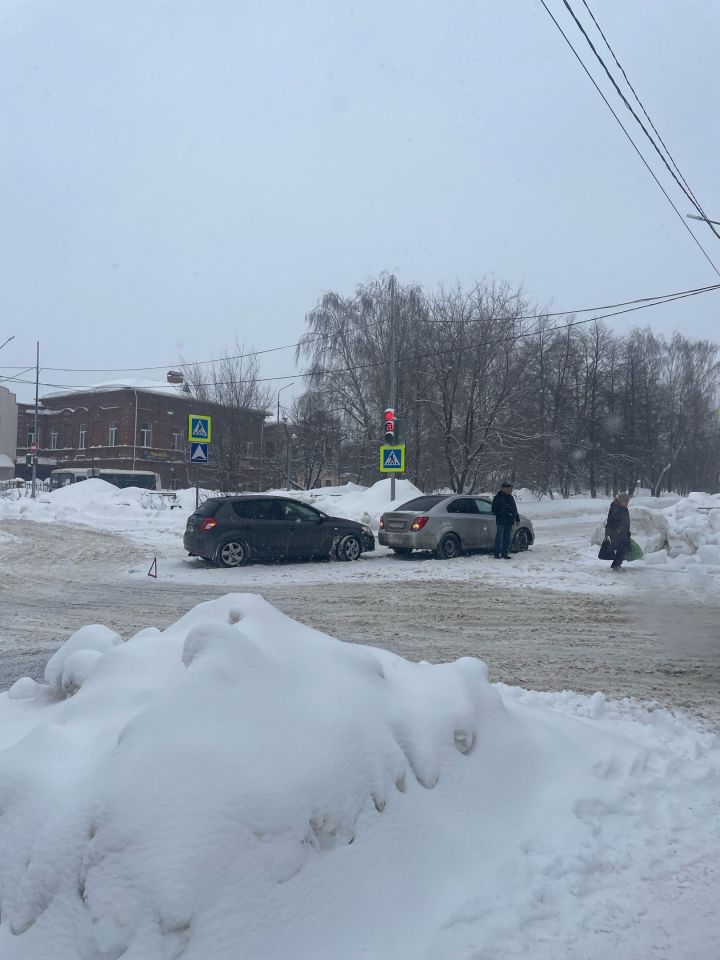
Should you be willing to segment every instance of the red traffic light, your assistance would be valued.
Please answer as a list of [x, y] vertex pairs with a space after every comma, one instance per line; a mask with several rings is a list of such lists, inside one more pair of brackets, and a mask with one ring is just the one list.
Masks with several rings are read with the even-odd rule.
[[390, 421], [394, 422], [395, 418], [395, 412], [393, 408], [386, 408], [384, 412], [384, 419], [386, 422]]

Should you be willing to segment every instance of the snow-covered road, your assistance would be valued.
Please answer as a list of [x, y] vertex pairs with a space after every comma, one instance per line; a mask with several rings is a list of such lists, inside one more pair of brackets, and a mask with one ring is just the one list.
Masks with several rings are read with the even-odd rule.
[[[717, 579], [699, 568], [695, 579], [669, 577], [664, 569], [631, 568], [620, 578], [588, 560], [587, 544], [593, 521], [559, 517], [539, 520], [537, 546], [509, 564], [497, 564], [488, 556], [470, 556], [449, 563], [421, 557], [403, 560], [381, 551], [356, 563], [260, 565], [237, 570], [221, 570], [187, 559], [178, 540], [167, 538], [140, 546], [117, 534], [84, 527], [5, 520], [0, 555], [4, 575], [0, 587], [0, 689], [6, 689], [19, 675], [39, 676], [48, 657], [70, 633], [89, 622], [102, 622], [127, 637], [143, 626], [165, 627], [193, 605], [237, 589], [261, 594], [291, 617], [336, 636], [389, 649], [413, 660], [443, 661], [470, 654], [488, 662], [492, 679], [537, 690], [570, 689], [588, 694], [600, 689], [610, 697], [634, 697], [682, 708], [720, 724], [720, 644], [717, 637], [720, 614]], [[146, 576], [154, 555], [158, 555], [159, 579]]]

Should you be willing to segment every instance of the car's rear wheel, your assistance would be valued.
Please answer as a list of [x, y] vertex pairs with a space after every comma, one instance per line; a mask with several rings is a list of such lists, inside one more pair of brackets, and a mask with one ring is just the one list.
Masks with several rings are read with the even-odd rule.
[[246, 545], [242, 541], [236, 540], [231, 540], [222, 544], [218, 549], [215, 555], [215, 561], [219, 566], [228, 567], [237, 567], [245, 565], [249, 559], [249, 551]]
[[450, 533], [443, 536], [436, 550], [437, 558], [444, 559], [453, 559], [460, 555], [461, 551], [461, 546], [459, 538], [454, 534]]
[[341, 538], [336, 549], [336, 556], [338, 560], [345, 561], [352, 561], [358, 559], [362, 551], [362, 546], [359, 538], [354, 535], [348, 535]]
[[414, 548], [406, 547], [392, 547], [392, 549], [396, 555], [401, 556], [410, 556]]
[[523, 529], [519, 529], [515, 534], [513, 538], [511, 548], [513, 552], [523, 552], [528, 550], [530, 543], [530, 538], [527, 530]]

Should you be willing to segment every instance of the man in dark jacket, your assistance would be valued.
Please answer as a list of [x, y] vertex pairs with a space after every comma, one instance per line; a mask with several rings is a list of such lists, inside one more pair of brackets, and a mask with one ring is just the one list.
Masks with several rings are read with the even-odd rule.
[[630, 518], [628, 504], [630, 499], [628, 493], [618, 493], [610, 506], [606, 523], [605, 536], [610, 539], [612, 555], [611, 569], [618, 571], [630, 550]]
[[511, 559], [509, 552], [512, 536], [512, 526], [520, 520], [519, 515], [514, 497], [512, 495], [512, 483], [504, 482], [492, 501], [492, 510], [496, 520], [496, 536], [494, 550], [495, 558]]

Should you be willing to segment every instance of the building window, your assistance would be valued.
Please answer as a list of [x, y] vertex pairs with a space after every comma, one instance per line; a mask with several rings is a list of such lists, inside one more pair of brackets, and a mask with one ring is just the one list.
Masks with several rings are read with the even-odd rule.
[[28, 449], [36, 440], [36, 436], [34, 430], [34, 429], [28, 429], [27, 438], [27, 445]]
[[59, 449], [59, 431], [56, 429], [51, 429], [50, 434], [50, 449], [55, 450]]
[[183, 449], [183, 436], [182, 432], [176, 429], [172, 433], [172, 449], [175, 451], [179, 451]]
[[148, 448], [152, 446], [152, 425], [148, 422], [142, 422], [140, 428], [140, 446], [143, 447]]
[[78, 449], [83, 450], [87, 448], [87, 424], [81, 424], [79, 428], [79, 436]]
[[112, 447], [118, 445], [118, 426], [117, 422], [111, 422], [109, 426], [108, 437], [108, 445]]

